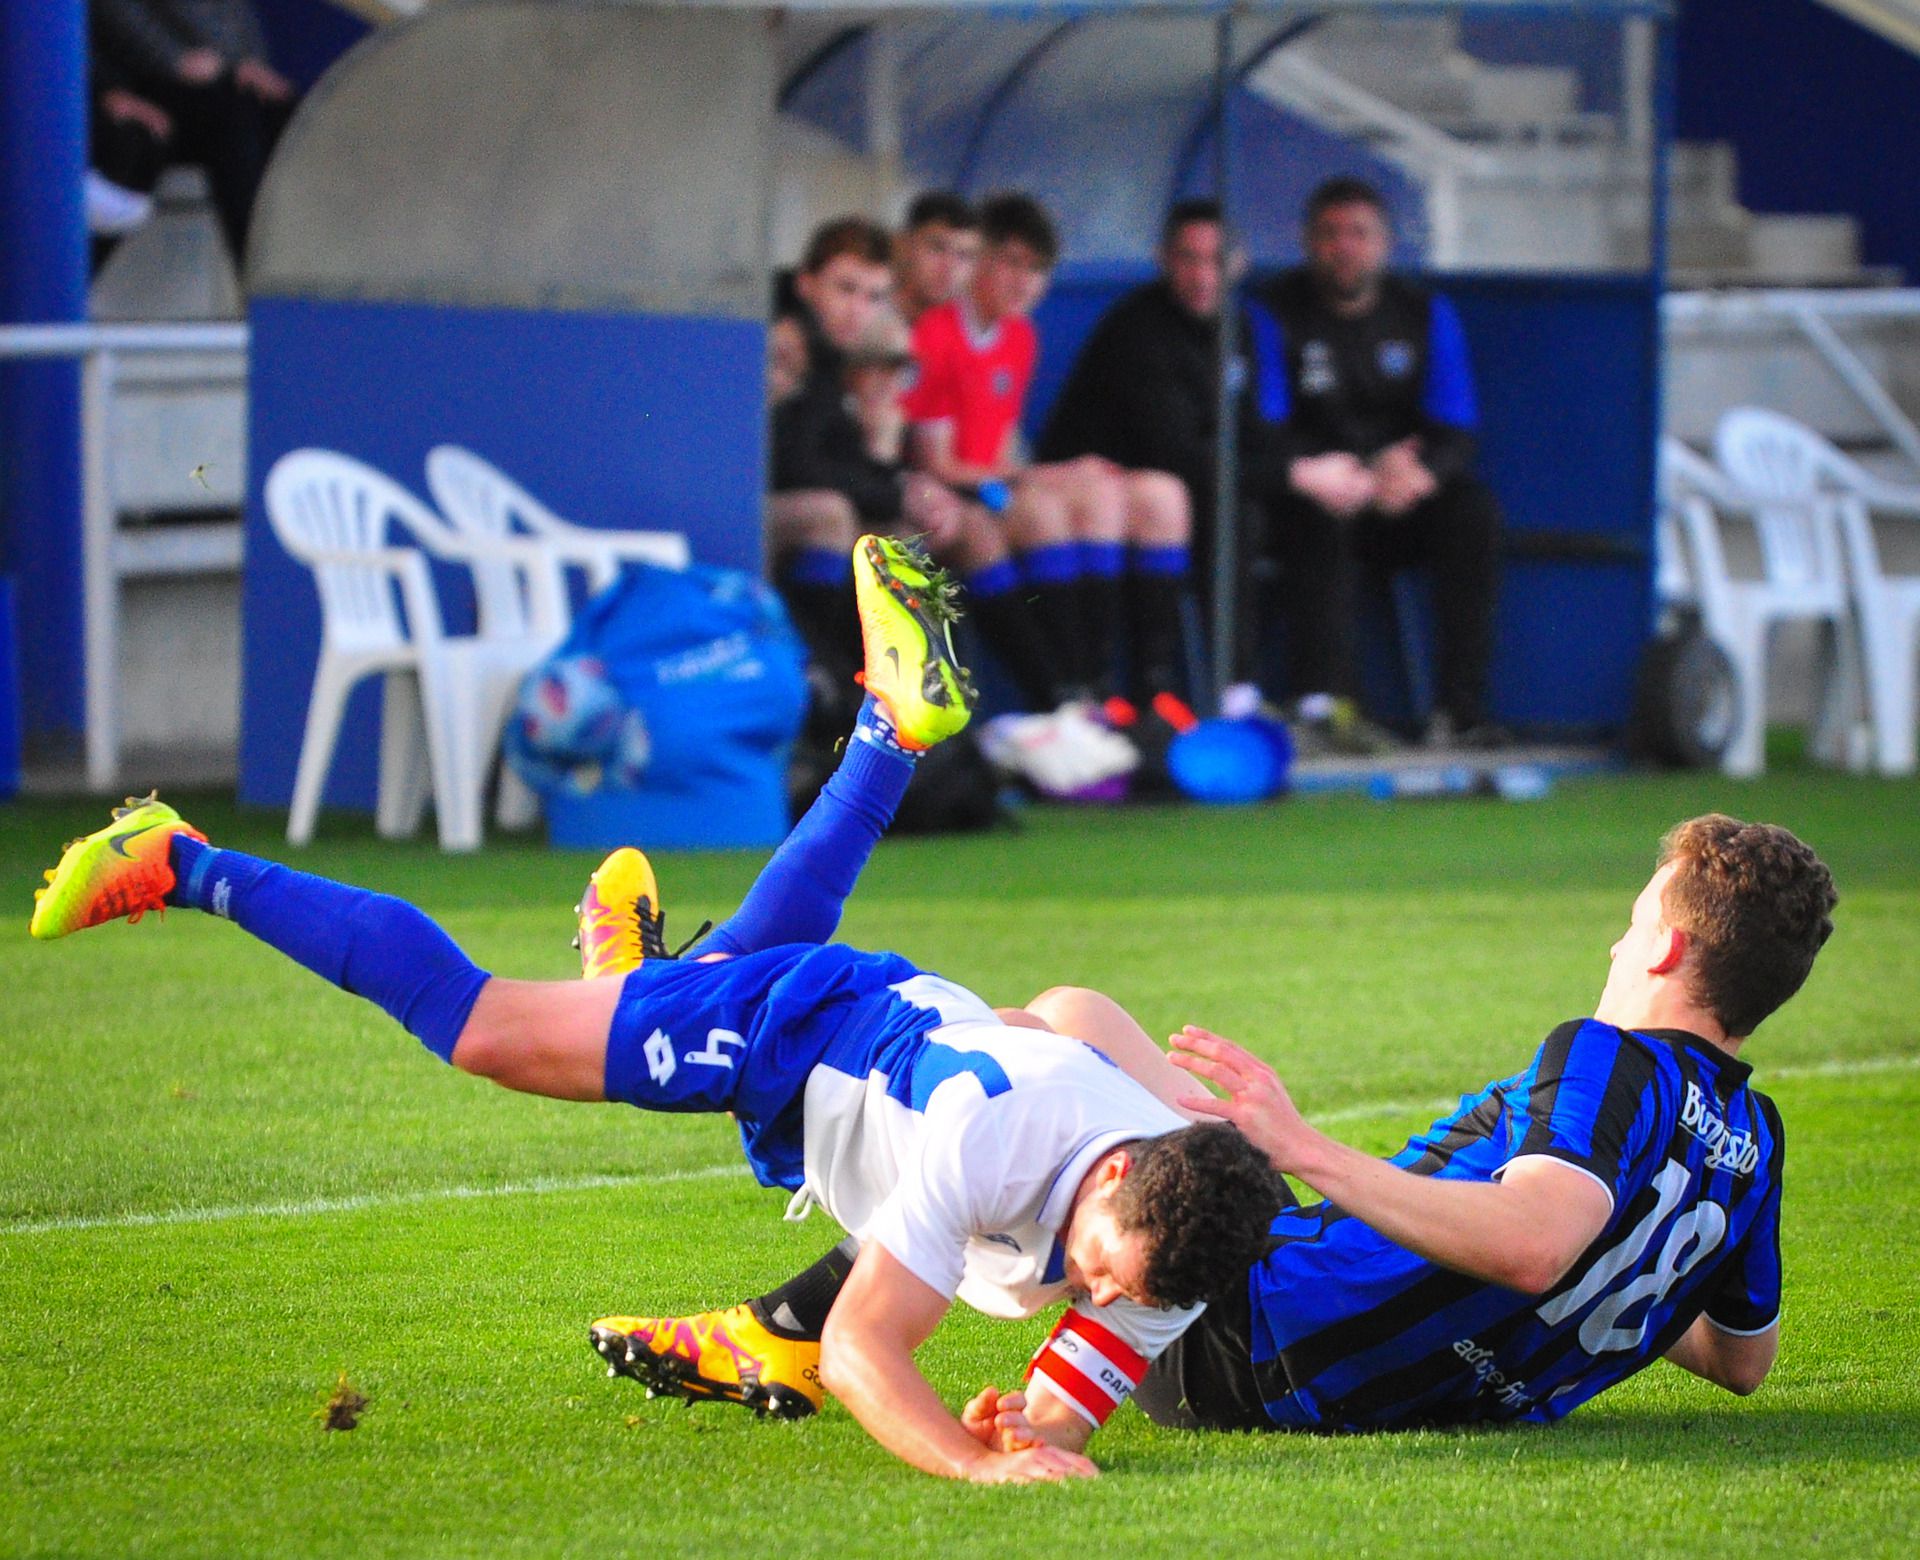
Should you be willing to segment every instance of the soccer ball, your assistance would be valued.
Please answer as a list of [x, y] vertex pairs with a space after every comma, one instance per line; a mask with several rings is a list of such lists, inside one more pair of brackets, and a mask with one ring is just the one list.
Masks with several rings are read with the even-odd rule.
[[589, 794], [601, 787], [610, 765], [631, 770], [635, 741], [629, 729], [637, 720], [607, 677], [605, 663], [590, 655], [558, 657], [535, 669], [522, 684], [505, 739], [506, 757], [520, 777], [535, 788]]
[[623, 711], [622, 716], [609, 758], [608, 781], [616, 786], [630, 789], [637, 786], [650, 765], [652, 754], [652, 735], [640, 710], [631, 708]]

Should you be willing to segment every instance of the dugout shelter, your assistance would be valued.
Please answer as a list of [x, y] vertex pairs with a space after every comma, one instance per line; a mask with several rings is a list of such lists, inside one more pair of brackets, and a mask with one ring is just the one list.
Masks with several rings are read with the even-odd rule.
[[[915, 187], [1029, 188], [1059, 215], [1067, 257], [1039, 319], [1044, 357], [1032, 411], [1040, 416], [1099, 311], [1148, 273], [1162, 210], [1178, 194], [1219, 194], [1259, 265], [1295, 256], [1300, 198], [1323, 175], [1359, 171], [1389, 191], [1408, 263], [1432, 268], [1465, 317], [1483, 402], [1483, 468], [1506, 503], [1512, 535], [1493, 680], [1497, 714], [1515, 724], [1585, 733], [1615, 732], [1627, 718], [1633, 667], [1651, 624], [1650, 553], [1671, 67], [1664, 0], [1484, 0], [1440, 8], [1376, 0], [1102, 0], [841, 5], [601, 0], [445, 0], [370, 33], [327, 72], [302, 105], [263, 186], [246, 273], [251, 333], [241, 792], [247, 802], [285, 804], [319, 637], [310, 577], [274, 542], [258, 497], [265, 474], [287, 449], [320, 444], [372, 462], [419, 490], [425, 451], [450, 440], [482, 451], [578, 523], [684, 530], [699, 561], [757, 569], [764, 462], [764, 324], [775, 266], [792, 259], [792, 233], [848, 190], [883, 218]], [[1513, 124], [1442, 103], [1424, 120], [1326, 65], [1368, 30], [1444, 23], [1452, 48], [1559, 94], [1547, 113]], [[1612, 227], [1597, 236], [1542, 216], [1541, 184], [1500, 182], [1528, 136], [1554, 140], [1562, 177], [1614, 174]], [[373, 795], [374, 691], [365, 689], [345, 733], [328, 800], [365, 806]], [[455, 622], [464, 584], [440, 578]]]

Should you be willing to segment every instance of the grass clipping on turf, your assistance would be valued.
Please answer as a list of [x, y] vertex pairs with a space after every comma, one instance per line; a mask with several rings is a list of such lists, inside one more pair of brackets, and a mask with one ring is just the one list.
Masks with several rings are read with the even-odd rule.
[[370, 1400], [350, 1383], [346, 1371], [342, 1369], [330, 1396], [324, 1405], [312, 1416], [320, 1420], [324, 1431], [351, 1431], [359, 1425], [361, 1415], [369, 1405]]

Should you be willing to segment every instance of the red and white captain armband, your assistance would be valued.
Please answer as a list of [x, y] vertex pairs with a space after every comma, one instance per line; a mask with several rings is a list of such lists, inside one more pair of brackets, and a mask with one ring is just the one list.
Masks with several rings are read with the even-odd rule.
[[1103, 1425], [1111, 1414], [1136, 1388], [1151, 1363], [1098, 1321], [1069, 1308], [1030, 1362], [1025, 1376], [1031, 1386], [1048, 1389], [1096, 1427]]

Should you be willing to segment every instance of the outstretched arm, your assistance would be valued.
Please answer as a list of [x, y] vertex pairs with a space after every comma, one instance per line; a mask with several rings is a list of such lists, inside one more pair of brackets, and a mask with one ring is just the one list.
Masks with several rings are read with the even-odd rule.
[[1116, 1000], [1090, 988], [1064, 986], [1049, 988], [1028, 1003], [1025, 1011], [1029, 1019], [1058, 1033], [1076, 1038], [1107, 1056], [1130, 1077], [1171, 1108], [1193, 1122], [1209, 1119], [1184, 1103], [1194, 1092], [1191, 1081], [1173, 1066], [1168, 1055]]
[[1749, 1336], [1730, 1332], [1716, 1326], [1703, 1314], [1667, 1352], [1665, 1357], [1682, 1368], [1738, 1395], [1747, 1396], [1759, 1387], [1770, 1370], [1778, 1351], [1779, 1331], [1777, 1324]]
[[1185, 1102], [1190, 1108], [1234, 1122], [1285, 1173], [1293, 1175], [1397, 1244], [1443, 1266], [1520, 1292], [1541, 1294], [1557, 1283], [1604, 1228], [1613, 1208], [1609, 1194], [1586, 1173], [1542, 1156], [1517, 1160], [1499, 1182], [1462, 1182], [1417, 1175], [1333, 1140], [1305, 1123], [1272, 1068], [1238, 1045], [1190, 1025], [1173, 1038], [1173, 1064], [1228, 1091], [1223, 1100], [1195, 1092]]
[[877, 1241], [868, 1240], [828, 1318], [821, 1342], [821, 1373], [824, 1384], [883, 1446], [906, 1462], [934, 1475], [980, 1483], [1037, 1482], [1098, 1473], [1090, 1460], [1042, 1441], [1019, 1450], [1001, 1451], [982, 1443], [976, 1431], [952, 1415], [919, 1371], [913, 1356], [949, 1308], [949, 1301], [887, 1252]]

